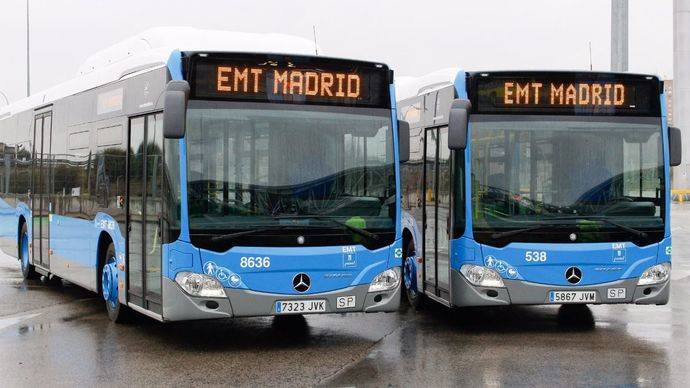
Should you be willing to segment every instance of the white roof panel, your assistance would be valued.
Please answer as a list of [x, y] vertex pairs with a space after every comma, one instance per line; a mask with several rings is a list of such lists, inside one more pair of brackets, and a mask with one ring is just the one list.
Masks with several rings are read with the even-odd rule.
[[458, 68], [446, 68], [418, 77], [397, 77], [395, 82], [396, 90], [396, 98], [399, 101], [426, 93], [436, 89], [444, 87], [453, 83], [460, 69]]
[[203, 51], [269, 53], [303, 55], [315, 55], [315, 43], [305, 38], [281, 34], [263, 34], [197, 29], [189, 27], [158, 27], [147, 30], [92, 55], [80, 66], [76, 77], [54, 87], [0, 108], [0, 119], [16, 114], [79, 92], [117, 81], [132, 72], [164, 66], [173, 51]]

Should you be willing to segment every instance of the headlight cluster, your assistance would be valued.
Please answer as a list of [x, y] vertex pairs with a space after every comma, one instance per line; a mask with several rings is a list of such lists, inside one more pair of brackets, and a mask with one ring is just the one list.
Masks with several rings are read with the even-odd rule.
[[656, 265], [652, 266], [645, 270], [638, 280], [638, 285], [650, 285], [662, 283], [666, 281], [670, 276], [671, 267], [670, 263], [663, 263]]
[[377, 275], [372, 281], [369, 287], [369, 292], [375, 292], [386, 291], [394, 289], [399, 285], [400, 281], [400, 268], [398, 267], [387, 269], [387, 270]]
[[467, 280], [472, 284], [476, 286], [487, 287], [504, 287], [503, 279], [501, 277], [495, 270], [482, 266], [470, 264], [466, 264], [461, 267], [460, 271]]
[[175, 278], [176, 282], [182, 287], [184, 291], [193, 296], [208, 297], [226, 297], [222, 284], [216, 279], [208, 275], [189, 272], [179, 272]]

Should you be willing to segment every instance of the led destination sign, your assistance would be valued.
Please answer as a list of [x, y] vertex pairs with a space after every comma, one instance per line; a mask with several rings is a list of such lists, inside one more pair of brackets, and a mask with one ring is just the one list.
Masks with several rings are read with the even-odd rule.
[[[331, 72], [320, 72], [305, 70], [281, 69], [265, 69], [254, 67], [226, 66], [217, 66], [217, 92], [231, 94], [236, 92], [259, 94], [266, 93], [265, 86], [272, 86], [272, 95], [288, 95], [351, 98], [356, 99], [361, 96], [361, 76], [355, 73]], [[273, 82], [266, 82], [270, 78]]]
[[547, 105], [565, 106], [569, 105], [574, 106], [624, 106], [626, 102], [626, 97], [632, 97], [626, 94], [626, 88], [624, 84], [618, 83], [576, 83], [532, 82], [504, 81], [503, 105], [531, 105], [538, 106]]
[[476, 111], [482, 113], [532, 113], [555, 114], [612, 115], [653, 115], [659, 111], [659, 81], [653, 77], [615, 75], [611, 74], [546, 74], [541, 75], [537, 74], [501, 74], [494, 77], [476, 77], [474, 81]]
[[270, 58], [262, 56], [253, 60], [246, 58], [200, 58], [193, 63], [193, 76], [191, 84], [194, 98], [202, 98], [291, 103], [365, 106], [374, 107], [389, 105], [389, 79], [388, 69], [381, 65], [376, 66], [368, 63], [304, 57], [294, 58]]

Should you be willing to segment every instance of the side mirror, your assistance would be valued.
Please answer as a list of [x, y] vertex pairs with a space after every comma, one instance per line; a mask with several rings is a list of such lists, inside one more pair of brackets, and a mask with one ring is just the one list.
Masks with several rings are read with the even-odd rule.
[[681, 132], [679, 128], [673, 127], [668, 127], [669, 143], [669, 156], [670, 166], [679, 166], [682, 161], [682, 147]]
[[181, 81], [175, 80], [168, 83], [165, 93], [163, 132], [165, 138], [174, 139], [179, 139], [185, 137], [186, 115], [186, 111], [190, 90], [189, 84], [185, 81]]
[[464, 150], [467, 145], [467, 133], [469, 116], [471, 108], [471, 103], [467, 100], [456, 99], [452, 102], [449, 118], [449, 130], [448, 147], [452, 150]]
[[409, 161], [410, 155], [410, 126], [408, 122], [402, 120], [398, 120], [398, 135], [399, 153], [399, 157], [400, 163], [403, 163]]

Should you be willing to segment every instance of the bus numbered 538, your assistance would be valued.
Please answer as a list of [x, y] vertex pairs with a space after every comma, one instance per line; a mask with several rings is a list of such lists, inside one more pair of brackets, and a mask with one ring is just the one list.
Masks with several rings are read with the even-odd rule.
[[586, 72], [544, 72], [532, 71], [472, 72], [435, 73], [404, 85], [409, 92], [400, 98], [398, 117], [410, 124], [410, 159], [402, 165], [404, 273], [405, 292], [414, 306], [429, 298], [449, 306], [480, 306], [522, 304], [603, 304], [612, 303], [667, 304], [670, 293], [671, 250], [670, 209], [670, 167], [679, 165], [681, 154], [680, 131], [667, 125], [662, 81], [651, 75]]

